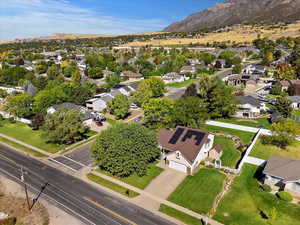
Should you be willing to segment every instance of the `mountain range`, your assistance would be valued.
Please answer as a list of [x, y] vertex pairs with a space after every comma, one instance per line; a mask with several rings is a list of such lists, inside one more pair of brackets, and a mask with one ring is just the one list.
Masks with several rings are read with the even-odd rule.
[[231, 25], [247, 23], [268, 22], [276, 23], [277, 22], [294, 22], [300, 19], [300, 0], [227, 0], [226, 2], [218, 3], [211, 8], [205, 10], [188, 16], [187, 18], [182, 21], [171, 24], [162, 31], [167, 32], [185, 32], [197, 30], [204, 28], [218, 28]]

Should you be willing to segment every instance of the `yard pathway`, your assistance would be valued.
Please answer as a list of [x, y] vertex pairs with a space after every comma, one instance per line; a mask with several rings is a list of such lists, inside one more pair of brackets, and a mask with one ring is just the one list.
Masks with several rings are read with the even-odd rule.
[[248, 156], [247, 156], [245, 160], [245, 163], [249, 163], [254, 165], [261, 166], [265, 164], [266, 160], [261, 159], [259, 158]]
[[[141, 204], [141, 199], [140, 200], [138, 196], [136, 200], [134, 199], [126, 199], [132, 202], [135, 203], [139, 202], [143, 207], [156, 202], [160, 204], [164, 204], [175, 209], [194, 217], [200, 219], [207, 220], [209, 224], [214, 225], [222, 225], [222, 223], [220, 223], [208, 217], [199, 214], [195, 212], [183, 207], [171, 202], [166, 200], [146, 191], [147, 190], [142, 190], [133, 186], [127, 184], [121, 181], [111, 177], [98, 172], [92, 171], [90, 172], [95, 175], [96, 175], [112, 182], [113, 182], [138, 193], [145, 198], [139, 197], [145, 200], [149, 199], [151, 202], [150, 201], [148, 205], [147, 202], [144, 202]], [[85, 178], [85, 181], [95, 185], [94, 183]], [[152, 208], [147, 208], [150, 210], [157, 213], [157, 211]], [[115, 192], [109, 189], [106, 189], [109, 191], [114, 194], [116, 194]], [[96, 185], [97, 186], [99, 187], [99, 185]]]
[[0, 132], [0, 137], [2, 137], [18, 144], [26, 147], [42, 154], [49, 156], [53, 155], [52, 154], [46, 151], [33, 146], [18, 140], [9, 136], [5, 135], [1, 133]]

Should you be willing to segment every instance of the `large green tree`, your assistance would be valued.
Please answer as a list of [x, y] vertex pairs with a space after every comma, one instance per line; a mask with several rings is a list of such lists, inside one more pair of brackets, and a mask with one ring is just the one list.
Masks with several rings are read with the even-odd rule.
[[224, 82], [217, 78], [209, 78], [208, 76], [204, 76], [199, 82], [199, 95], [202, 100], [207, 104], [208, 112], [212, 118], [228, 117], [236, 112], [237, 106], [237, 102], [233, 94], [233, 89], [225, 84]]
[[283, 98], [277, 98], [275, 103], [274, 104], [272, 108], [277, 112], [281, 114], [283, 117], [287, 118], [291, 113], [293, 109], [292, 109], [291, 105], [291, 101], [287, 100], [289, 99]]
[[144, 121], [146, 125], [147, 126], [151, 128], [157, 129], [158, 128], [170, 128], [174, 126], [174, 121], [173, 117], [174, 113], [174, 101], [170, 99], [166, 99], [158, 98], [159, 99], [154, 99], [148, 100], [150, 101], [143, 106], [145, 118]]
[[275, 79], [280, 80], [289, 80], [296, 79], [296, 72], [289, 64], [285, 63], [278, 65], [274, 74]]
[[144, 106], [142, 105], [146, 103], [152, 98], [156, 98], [160, 97], [164, 94], [165, 90], [165, 85], [162, 79], [157, 77], [149, 77], [151, 78], [141, 81], [141, 82], [138, 87], [138, 89], [135, 93], [134, 97], [135, 101], [139, 106]]
[[117, 119], [123, 119], [127, 116], [129, 112], [130, 104], [128, 97], [124, 95], [118, 95], [109, 103], [108, 104], [108, 110], [111, 114], [115, 115]]
[[55, 105], [60, 104], [68, 100], [68, 97], [62, 89], [58, 86], [58, 87], [50, 89], [46, 89], [40, 92], [39, 93], [36, 97], [35, 95], [35, 100], [33, 106], [35, 112], [45, 114], [47, 109], [51, 106]]
[[112, 88], [117, 85], [120, 84], [121, 80], [121, 77], [118, 75], [114, 73], [115, 74], [113, 74], [106, 76], [105, 81], [108, 89], [109, 87], [109, 89]]
[[199, 128], [209, 117], [207, 106], [207, 103], [206, 103], [201, 99], [197, 97], [186, 97], [184, 98], [178, 99], [175, 103], [174, 110], [174, 114], [173, 116], [175, 121], [177, 125], [181, 125], [194, 128]]
[[25, 94], [20, 94], [15, 96], [11, 96], [7, 99], [5, 107], [6, 107], [6, 110], [15, 116], [20, 117], [26, 117], [24, 118], [31, 116], [33, 113], [32, 109], [32, 105], [34, 101], [34, 99], [32, 95], [24, 93]]
[[71, 144], [78, 141], [82, 140], [85, 136], [86, 132], [88, 131], [88, 127], [83, 124], [84, 116], [81, 112], [77, 110], [73, 110], [62, 108], [53, 113], [46, 116], [44, 124], [42, 128], [45, 132], [44, 131], [44, 135], [49, 142], [60, 144]]
[[116, 176], [123, 177], [129, 176], [134, 173], [136, 173], [140, 176], [146, 175], [147, 173], [148, 164], [159, 158], [160, 152], [158, 146], [155, 132], [152, 131], [141, 125], [133, 123], [131, 124], [125, 124], [121, 123], [107, 129], [100, 134], [91, 148], [91, 153], [94, 158], [96, 163], [100, 168], [105, 170]]

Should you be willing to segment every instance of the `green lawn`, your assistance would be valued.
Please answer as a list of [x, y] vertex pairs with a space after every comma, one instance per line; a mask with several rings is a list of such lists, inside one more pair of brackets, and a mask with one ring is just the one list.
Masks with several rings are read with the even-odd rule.
[[98, 184], [108, 188], [121, 194], [127, 197], [131, 198], [135, 197], [139, 195], [139, 193], [133, 191], [119, 185], [115, 183], [109, 181], [93, 174], [92, 173], [88, 173], [90, 174], [87, 174], [88, 179]]
[[293, 145], [288, 146], [286, 150], [284, 150], [278, 147], [271, 145], [264, 145], [262, 144], [260, 139], [259, 139], [250, 154], [250, 156], [251, 156], [267, 160], [271, 157], [269, 156], [275, 155], [283, 157], [285, 157], [293, 159], [299, 159], [300, 161], [300, 143], [299, 141], [295, 141], [291, 144]]
[[46, 151], [51, 153], [55, 153], [62, 149], [65, 146], [48, 143], [46, 143], [46, 141], [42, 136], [42, 131], [40, 130], [33, 130], [27, 125], [20, 122], [12, 123], [11, 124], [8, 120], [4, 120], [0, 122], [0, 133], [11, 137], [28, 144]]
[[296, 116], [299, 116], [300, 118], [300, 110], [293, 110], [292, 114]]
[[147, 175], [141, 177], [136, 174], [130, 175], [132, 176], [122, 178], [111, 175], [109, 172], [102, 170], [99, 169], [96, 171], [112, 177], [121, 181], [128, 184], [141, 189], [145, 189], [148, 184], [163, 171], [163, 169], [159, 167], [156, 166], [156, 161], [155, 163], [151, 163], [147, 172]]
[[[66, 145], [58, 145], [50, 143], [49, 144], [43, 136], [42, 138], [43, 131], [41, 130], [32, 130], [32, 128], [25, 124], [20, 122], [11, 123], [7, 120], [2, 120], [4, 121], [0, 121], [0, 133], [6, 135], [23, 142], [25, 143], [46, 151], [50, 153], [55, 153], [62, 149], [66, 147]], [[92, 131], [87, 132], [87, 137], [90, 137], [96, 134], [96, 132]]]
[[17, 149], [21, 150], [31, 155], [42, 158], [45, 157], [47, 157], [47, 155], [41, 153], [33, 150], [24, 146], [11, 141], [5, 138], [1, 137], [0, 138], [0, 142], [2, 142]]
[[215, 136], [214, 143], [215, 144], [217, 144], [221, 146], [223, 150], [223, 153], [221, 157], [223, 167], [224, 166], [226, 166], [232, 168], [236, 168], [236, 166], [239, 160], [240, 160], [241, 154], [235, 147], [233, 141], [228, 138], [220, 136]]
[[191, 225], [201, 225], [203, 224], [199, 219], [184, 213], [166, 205], [162, 204], [161, 203], [159, 210], [159, 211], [177, 219], [181, 221], [186, 224]]
[[180, 88], [188, 86], [200, 80], [198, 79], [200, 78], [196, 78], [194, 79], [190, 79], [182, 82], [178, 82], [170, 83], [165, 86], [170, 87]]
[[272, 124], [270, 122], [268, 118], [263, 118], [251, 119], [233, 118], [229, 118], [223, 119], [223, 118], [221, 119], [217, 119], [217, 121], [229, 123], [246, 126], [259, 128], [261, 127], [266, 129], [270, 129]]
[[[241, 175], [235, 179], [230, 191], [224, 197], [220, 203], [214, 218], [218, 221], [224, 224], [241, 225], [294, 225], [299, 224], [300, 218], [300, 206], [279, 200], [275, 195], [265, 192], [261, 189], [259, 184], [254, 176], [257, 173], [258, 167], [249, 164], [245, 164], [242, 171]], [[268, 213], [275, 207], [278, 214], [277, 218], [274, 220], [263, 219], [260, 213], [261, 211]]]
[[243, 143], [244, 144], [250, 144], [255, 135], [254, 133], [247, 132], [233, 129], [220, 127], [209, 125], [205, 125], [207, 124], [200, 126], [200, 129], [206, 130], [210, 132], [222, 132], [239, 137]]
[[202, 168], [199, 172], [192, 176], [190, 175], [185, 178], [185, 179], [168, 198], [168, 200], [198, 213], [208, 213], [212, 208], [214, 200], [217, 194], [221, 192], [223, 187], [223, 183], [226, 177], [225, 175], [214, 169]]

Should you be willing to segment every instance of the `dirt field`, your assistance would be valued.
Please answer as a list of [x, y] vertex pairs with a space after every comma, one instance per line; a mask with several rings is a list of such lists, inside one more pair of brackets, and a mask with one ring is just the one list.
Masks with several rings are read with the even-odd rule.
[[150, 45], [157, 46], [180, 45], [186, 45], [191, 43], [194, 44], [203, 44], [217, 42], [225, 42], [229, 41], [238, 43], [251, 42], [256, 39], [259, 34], [261, 38], [266, 37], [272, 39], [276, 39], [283, 36], [288, 36], [295, 37], [300, 36], [300, 22], [288, 25], [283, 29], [278, 28], [274, 29], [269, 29], [266, 27], [237, 26], [232, 27], [232, 30], [230, 31], [218, 33], [211, 33], [199, 38], [183, 38], [159, 40], [144, 41], [140, 41], [128, 43], [122, 46], [141, 46]]
[[[0, 198], [0, 212], [5, 212], [11, 216], [15, 216], [18, 218], [22, 225], [84, 225], [83, 223], [46, 201], [42, 199], [39, 202], [34, 208], [31, 214], [28, 213], [27, 208], [27, 204], [25, 200], [25, 196], [23, 187], [0, 175], [0, 194], [4, 192], [5, 196]], [[30, 192], [31, 200], [33, 195]]]

